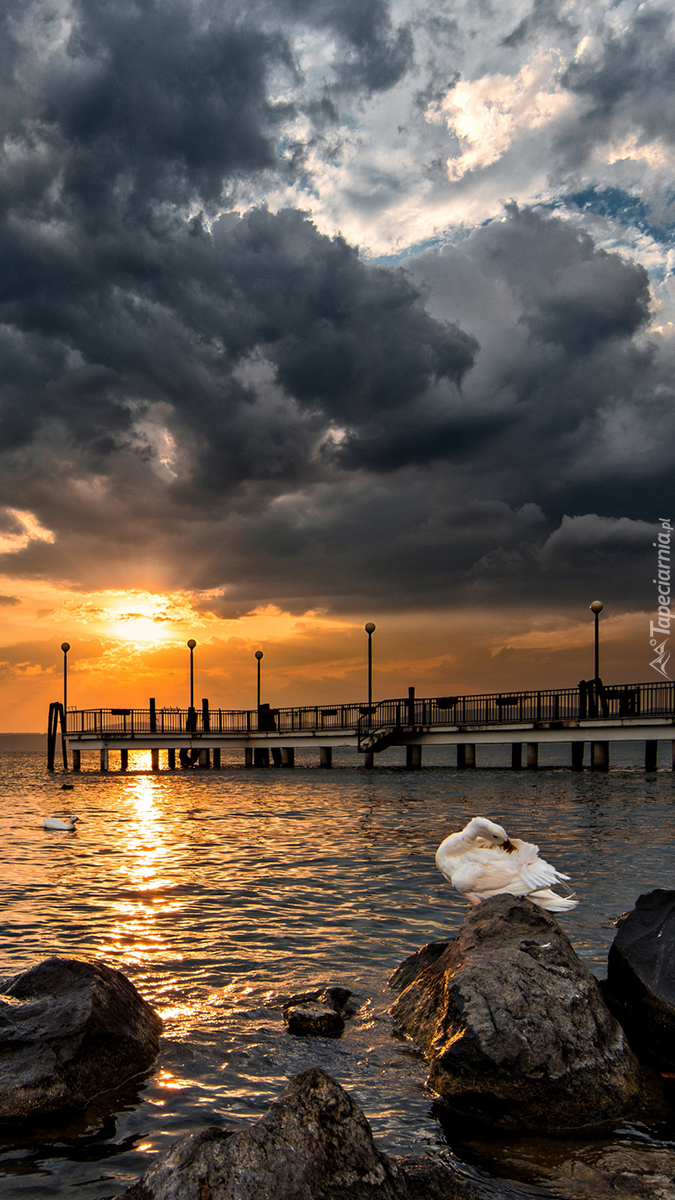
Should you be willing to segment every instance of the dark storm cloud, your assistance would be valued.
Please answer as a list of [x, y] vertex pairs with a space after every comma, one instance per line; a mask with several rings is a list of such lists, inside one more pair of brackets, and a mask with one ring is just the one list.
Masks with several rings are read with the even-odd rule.
[[210, 11], [179, 3], [122, 5], [111, 0], [81, 0], [73, 5], [71, 34], [41, 62], [29, 34], [38, 40], [51, 15], [40, 6], [4, 7], [2, 33], [15, 84], [6, 107], [6, 134], [13, 139], [17, 167], [9, 176], [6, 203], [22, 192], [24, 203], [42, 218], [62, 219], [71, 205], [77, 206], [79, 220], [85, 227], [116, 220], [121, 213], [137, 218], [164, 201], [184, 203], [196, 195], [209, 202], [220, 197], [226, 177], [270, 166], [275, 160], [273, 134], [284, 109], [268, 101], [269, 70], [290, 64], [291, 52], [281, 31], [264, 31], [242, 21], [228, 20], [215, 5]]
[[224, 344], [237, 355], [263, 343], [276, 366], [278, 380], [302, 405], [320, 405], [332, 418], [361, 421], [373, 410], [386, 410], [413, 402], [433, 380], [445, 378], [458, 384], [473, 360], [476, 344], [458, 329], [432, 320], [421, 305], [418, 291], [404, 273], [362, 263], [356, 251], [341, 238], [325, 238], [297, 212], [287, 211], [276, 217], [259, 210], [222, 234], [216, 228], [215, 244], [221, 255], [214, 265], [220, 276], [218, 283], [225, 304], [238, 299], [235, 329], [223, 333]]
[[[378, 268], [366, 268], [345, 242], [322, 240], [300, 214], [253, 214], [234, 233], [223, 219], [207, 234], [202, 213], [185, 225], [186, 205], [213, 208], [237, 179], [284, 167], [276, 153], [279, 124], [293, 109], [269, 100], [272, 75], [298, 73], [291, 44], [293, 32], [313, 25], [337, 38], [336, 70], [342, 83], [371, 91], [399, 79], [410, 50], [408, 32], [393, 27], [386, 3], [372, 0], [355, 5], [320, 2], [243, 6], [100, 2], [78, 0], [59, 14], [42, 5], [5, 6], [3, 13], [5, 156], [0, 202], [0, 339], [3, 358], [1, 436], [4, 449], [21, 448], [46, 431], [61, 449], [74, 442], [87, 469], [99, 470], [135, 438], [135, 455], [149, 454], [135, 435], [141, 408], [167, 401], [181, 441], [187, 441], [201, 463], [193, 487], [229, 487], [243, 476], [296, 478], [316, 433], [315, 405], [341, 420], [354, 402], [362, 412], [410, 401], [431, 377], [459, 379], [471, 360], [471, 342], [429, 320], [409, 284]], [[265, 347], [285, 394], [255, 414], [256, 434], [241, 413], [254, 394], [231, 373], [238, 360]]]
[[518, 48], [541, 30], [554, 30], [568, 36], [574, 35], [577, 31], [578, 27], [559, 12], [559, 5], [553, 0], [535, 0], [530, 13], [522, 19], [509, 35], [502, 39], [501, 45], [510, 48]]
[[566, 87], [583, 98], [588, 106], [580, 119], [560, 141], [572, 163], [581, 161], [596, 142], [605, 142], [615, 131], [637, 130], [642, 141], [663, 138], [672, 144], [675, 139], [675, 111], [673, 107], [673, 94], [675, 90], [675, 43], [672, 11], [641, 6], [636, 16], [619, 33], [606, 35], [598, 56], [584, 55], [570, 65], [562, 81]]
[[[303, 478], [312, 472], [311, 449], [322, 428], [345, 422], [355, 431], [395, 410], [410, 420], [430, 385], [442, 380], [457, 384], [473, 361], [477, 344], [456, 327], [429, 317], [411, 280], [402, 272], [363, 263], [343, 239], [323, 237], [300, 213], [254, 210], [243, 219], [227, 218], [195, 237], [177, 224], [172, 239], [138, 239], [135, 254], [116, 261], [107, 238], [89, 239], [84, 255], [70, 255], [57, 248], [50, 264], [46, 248], [25, 239], [21, 247], [27, 264], [20, 274], [43, 278], [39, 302], [29, 290], [0, 302], [2, 319], [22, 332], [11, 335], [13, 378], [4, 390], [5, 447], [26, 445], [50, 423], [58, 425], [63, 439], [75, 445], [92, 471], [129, 444], [140, 417], [166, 403], [162, 419], [181, 444], [189, 443], [195, 467], [182, 493], [227, 492], [247, 478]], [[267, 399], [235, 372], [254, 354], [263, 355], [279, 388], [274, 399]], [[23, 332], [40, 322], [52, 337]], [[412, 446], [403, 462], [416, 458]]]
[[[36, 542], [10, 560], [28, 571], [120, 583], [147, 558], [164, 563], [171, 582], [223, 589], [222, 610], [232, 614], [269, 599], [299, 610], [313, 602], [348, 607], [374, 599], [389, 607], [447, 603], [449, 599], [553, 595], [587, 585], [596, 541], [607, 589], [640, 590], [639, 571], [624, 579], [626, 561], [639, 560], [644, 528], [659, 500], [652, 483], [670, 460], [674, 436], [669, 362], [641, 332], [648, 306], [644, 270], [596, 248], [591, 239], [560, 220], [512, 207], [503, 220], [477, 231], [462, 243], [409, 260], [408, 273], [365, 263], [343, 239], [323, 237], [301, 213], [255, 211], [191, 230], [178, 222], [171, 235], [137, 240], [138, 271], [117, 269], [109, 246], [90, 238], [87, 254], [51, 297], [60, 336], [20, 335], [34, 310], [14, 302], [14, 350], [24, 363], [5, 408], [24, 414], [5, 462], [0, 494], [5, 503], [33, 511], [57, 536], [56, 543]], [[619, 535], [606, 524], [629, 477], [634, 499]], [[570, 566], [578, 552], [585, 565], [574, 583]], [[561, 525], [562, 517], [586, 514], [586, 524]]]
[[590, 238], [562, 221], [511, 208], [508, 219], [477, 231], [460, 246], [421, 256], [413, 267], [416, 277], [430, 287], [435, 315], [452, 315], [463, 310], [465, 324], [481, 341], [482, 353], [464, 388], [467, 398], [483, 405], [489, 397], [492, 412], [514, 415], [499, 438], [484, 446], [476, 460], [499, 484], [502, 496], [512, 503], [536, 500], [556, 523], [563, 515], [589, 511], [609, 516], [621, 512], [645, 520], [652, 520], [664, 471], [671, 459], [675, 433], [672, 411], [673, 389], [670, 377], [672, 353], [662, 338], [645, 338], [641, 333], [648, 311], [647, 277], [642, 267], [597, 249]]
[[397, 83], [413, 62], [413, 41], [408, 25], [393, 27], [388, 5], [380, 0], [276, 0], [270, 7], [277, 18], [286, 17], [300, 23], [330, 30], [339, 36], [347, 53], [339, 56], [336, 68], [336, 82], [339, 88], [362, 88], [369, 92], [385, 90]]
[[[115, 0], [75, 0], [61, 12], [42, 4], [10, 3], [0, 13], [2, 131], [11, 152], [6, 159], [0, 203], [7, 213], [19, 201], [35, 220], [62, 221], [75, 213], [82, 228], [117, 225], [119, 220], [164, 224], [168, 205], [198, 203], [213, 206], [238, 179], [260, 171], [293, 169], [292, 156], [285, 169], [276, 147], [281, 122], [294, 115], [292, 105], [269, 98], [281, 77], [291, 80], [299, 75], [292, 38], [300, 26], [322, 29], [337, 42], [333, 83], [365, 92], [386, 89], [399, 80], [411, 62], [412, 42], [407, 28], [394, 28], [384, 0], [332, 4], [325, 0], [290, 0], [249, 5], [142, 0], [130, 6]], [[336, 115], [327, 96], [309, 100], [307, 111], [321, 122]]]
[[492, 226], [481, 240], [484, 253], [492, 259], [493, 270], [506, 281], [518, 297], [522, 321], [543, 341], [556, 344], [573, 355], [585, 354], [607, 339], [629, 337], [635, 334], [648, 317], [650, 296], [648, 275], [644, 268], [597, 248], [590, 236], [558, 221], [544, 221], [533, 211], [519, 211], [515, 206], [510, 209], [512, 220], [504, 226]]
[[[554, 595], [567, 581], [576, 548], [612, 543], [607, 574], [635, 561], [643, 529], [622, 526], [618, 540], [606, 524], [630, 480], [635, 493], [623, 515], [649, 523], [672, 450], [672, 369], [661, 342], [644, 334], [649, 302], [645, 272], [559, 220], [517, 208], [454, 246], [408, 259], [406, 272], [366, 261], [341, 237], [326, 237], [299, 211], [219, 212], [238, 180], [294, 169], [276, 156], [279, 129], [292, 110], [271, 100], [273, 79], [295, 77], [294, 33], [309, 26], [334, 39], [328, 84], [370, 91], [390, 86], [410, 62], [408, 31], [394, 28], [384, 3], [286, 2], [247, 8], [87, 2], [72, 8], [67, 27], [38, 7], [5, 9], [5, 159], [0, 196], [0, 505], [34, 514], [56, 541], [35, 536], [24, 550], [2, 556], [2, 567], [98, 586], [168, 584], [220, 590], [227, 611], [274, 600], [300, 609], [312, 603], [401, 607], [477, 598]], [[3, 531], [16, 545], [31, 533], [9, 510]], [[563, 516], [591, 521], [567, 528]], [[623, 595], [638, 586], [634, 569]]]
[[564, 517], [559, 527], [549, 537], [543, 547], [541, 557], [545, 566], [553, 566], [573, 570], [578, 573], [600, 575], [612, 569], [612, 564], [618, 555], [627, 563], [632, 558], [638, 563], [646, 557], [654, 539], [654, 524], [622, 518], [601, 517], [596, 514], [586, 514], [575, 518]]
[[412, 463], [421, 466], [438, 460], [455, 461], [465, 460], [474, 453], [484, 448], [490, 440], [514, 418], [507, 414], [488, 415], [484, 413], [458, 412], [449, 418], [447, 414], [419, 409], [398, 417], [395, 421], [371, 422], [369, 427], [358, 432], [353, 431], [341, 446], [333, 450], [333, 458], [348, 469], [364, 468], [378, 472], [391, 472]]

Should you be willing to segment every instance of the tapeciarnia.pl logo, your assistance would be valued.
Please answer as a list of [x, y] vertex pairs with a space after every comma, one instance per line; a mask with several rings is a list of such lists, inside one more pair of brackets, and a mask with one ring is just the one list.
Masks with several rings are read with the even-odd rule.
[[[658, 540], [653, 544], [657, 551], [657, 577], [652, 581], [657, 584], [658, 622], [650, 621], [650, 646], [655, 649], [656, 656], [649, 665], [666, 679], [671, 679], [665, 670], [670, 657], [670, 651], [666, 650], [666, 643], [670, 635], [671, 610], [670, 577], [670, 562], [671, 554], [670, 547], [672, 527], [669, 519], [659, 518], [661, 528], [658, 534]], [[659, 642], [660, 637], [664, 638]]]

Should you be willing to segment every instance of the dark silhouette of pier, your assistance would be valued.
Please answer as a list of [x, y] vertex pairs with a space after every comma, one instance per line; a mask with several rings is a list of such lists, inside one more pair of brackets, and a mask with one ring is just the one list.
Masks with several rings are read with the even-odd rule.
[[150, 749], [153, 770], [160, 770], [159, 750], [166, 751], [168, 768], [183, 767], [220, 767], [222, 749], [243, 748], [245, 766], [294, 767], [296, 749], [318, 749], [320, 766], [331, 767], [333, 748], [353, 748], [363, 755], [364, 766], [372, 768], [377, 754], [391, 746], [405, 746], [407, 768], [420, 768], [424, 746], [456, 745], [458, 768], [476, 767], [476, 746], [511, 743], [513, 768], [537, 768], [540, 744], [569, 743], [573, 771], [583, 768], [585, 742], [591, 745], [591, 765], [598, 769], [608, 769], [611, 742], [644, 741], [646, 770], [656, 770], [658, 740], [670, 740], [673, 746], [669, 764], [675, 766], [675, 684], [669, 681], [607, 686], [598, 678], [571, 688], [418, 698], [411, 687], [406, 697], [367, 703], [280, 707], [263, 704], [252, 710], [211, 709], [208, 699], [188, 708], [158, 707], [152, 698], [147, 708], [69, 709], [66, 715], [62, 702], [50, 705], [48, 737], [48, 767], [53, 770], [59, 748], [66, 769], [71, 754], [73, 771], [80, 770], [82, 751], [99, 751], [101, 770], [107, 771], [110, 751], [119, 752], [121, 769], [127, 769], [129, 749]]

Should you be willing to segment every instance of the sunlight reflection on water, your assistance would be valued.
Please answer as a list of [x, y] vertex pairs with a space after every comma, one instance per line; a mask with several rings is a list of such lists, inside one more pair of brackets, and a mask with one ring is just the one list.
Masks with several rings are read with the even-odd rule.
[[[83, 772], [64, 801], [82, 818], [75, 834], [51, 834], [42, 830], [43, 815], [64, 811], [59, 776], [49, 778], [39, 755], [16, 755], [0, 762], [1, 973], [6, 977], [53, 953], [101, 959], [125, 971], [167, 1022], [160, 1062], [139, 1097], [130, 1093], [117, 1117], [98, 1116], [89, 1132], [62, 1137], [58, 1155], [47, 1145], [0, 1150], [0, 1191], [4, 1199], [69, 1195], [76, 1184], [82, 1200], [113, 1196], [147, 1167], [148, 1158], [182, 1133], [211, 1122], [238, 1127], [259, 1115], [294, 1073], [320, 1064], [346, 1086], [366, 1111], [382, 1148], [394, 1153], [447, 1146], [424, 1088], [425, 1068], [414, 1048], [391, 1037], [386, 978], [402, 958], [428, 940], [446, 938], [461, 920], [466, 908], [437, 873], [432, 856], [441, 838], [479, 811], [501, 821], [513, 832], [539, 842], [545, 855], [571, 875], [582, 905], [563, 920], [578, 952], [601, 974], [615, 919], [643, 890], [673, 884], [675, 817], [672, 774], [626, 771], [601, 775], [554, 772], [463, 772], [441, 769], [412, 774], [399, 769], [191, 772], [159, 775]], [[325, 983], [339, 983], [355, 991], [362, 1005], [340, 1041], [293, 1039], [285, 1033], [280, 1014], [281, 997]]]

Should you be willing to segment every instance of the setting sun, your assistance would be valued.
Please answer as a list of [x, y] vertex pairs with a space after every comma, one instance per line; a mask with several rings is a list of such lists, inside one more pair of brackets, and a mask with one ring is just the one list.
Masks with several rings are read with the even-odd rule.
[[86, 601], [68, 600], [64, 605], [64, 615], [91, 627], [104, 636], [120, 638], [145, 646], [170, 641], [180, 626], [188, 623], [193, 627], [202, 623], [195, 613], [185, 593], [162, 594], [132, 589], [89, 594]]

